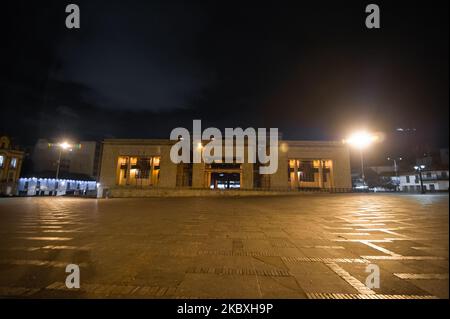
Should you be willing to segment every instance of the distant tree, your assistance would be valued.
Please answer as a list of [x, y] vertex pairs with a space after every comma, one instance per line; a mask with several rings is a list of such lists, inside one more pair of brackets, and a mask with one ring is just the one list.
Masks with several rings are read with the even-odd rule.
[[369, 187], [369, 188], [380, 187], [390, 190], [394, 190], [396, 189], [396, 185], [395, 184], [392, 180], [390, 176], [386, 176], [377, 174], [374, 170], [368, 169], [365, 173], [366, 182]]

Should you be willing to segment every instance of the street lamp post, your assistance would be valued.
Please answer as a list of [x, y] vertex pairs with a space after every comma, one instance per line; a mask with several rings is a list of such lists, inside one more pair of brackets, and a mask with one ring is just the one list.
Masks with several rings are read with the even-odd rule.
[[378, 136], [364, 132], [357, 132], [353, 134], [347, 139], [343, 142], [351, 145], [355, 147], [360, 150], [361, 168], [361, 175], [363, 183], [363, 188], [367, 187], [366, 186], [365, 176], [364, 169], [364, 161], [363, 150], [370, 145], [370, 144], [378, 139]]
[[60, 165], [62, 153], [62, 148], [60, 148], [59, 151], [59, 155], [57, 163], [56, 177], [55, 178], [57, 181], [59, 176]]
[[[62, 157], [62, 153], [64, 150], [68, 150], [71, 151], [71, 149], [72, 145], [66, 142], [62, 142], [64, 143], [57, 144], [55, 145], [59, 148], [59, 152], [57, 164], [56, 175], [55, 179], [58, 180], [59, 176], [61, 159]], [[56, 146], [53, 144], [49, 144], [49, 146]]]
[[[387, 159], [388, 161], [392, 160], [394, 165], [394, 171], [397, 178], [397, 180], [399, 176], [398, 175], [398, 170], [397, 159], [395, 158], [388, 157]], [[398, 160], [401, 161], [402, 159], [402, 157], [399, 157]], [[396, 190], [398, 190], [398, 185], [396, 185]]]
[[361, 166], [361, 174], [364, 188], [366, 186], [364, 170], [364, 163], [363, 150], [364, 149], [360, 148], [360, 152]]
[[419, 176], [421, 188], [421, 194], [425, 194], [425, 191], [423, 183], [422, 172], [425, 167], [425, 165], [420, 165], [418, 166], [414, 166], [414, 169], [419, 172]]

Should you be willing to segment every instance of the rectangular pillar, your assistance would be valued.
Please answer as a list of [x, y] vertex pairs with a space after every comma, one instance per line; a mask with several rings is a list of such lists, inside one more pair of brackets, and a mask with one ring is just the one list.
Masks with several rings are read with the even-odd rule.
[[205, 188], [205, 164], [203, 163], [195, 163], [193, 164], [192, 181], [192, 187], [195, 188]]

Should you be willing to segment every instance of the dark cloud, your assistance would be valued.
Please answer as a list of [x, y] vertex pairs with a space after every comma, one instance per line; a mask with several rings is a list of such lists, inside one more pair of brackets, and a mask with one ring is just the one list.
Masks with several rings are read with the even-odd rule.
[[[416, 136], [407, 143], [447, 146], [448, 140], [448, 2], [439, 0], [430, 5], [418, 5], [410, 1], [379, 1], [382, 13], [382, 29], [370, 31], [364, 27], [364, 3], [360, 1], [313, 3], [289, 2], [268, 4], [208, 2], [185, 3], [145, 1], [81, 1], [81, 30], [64, 29], [64, 3], [58, 1], [33, 3], [17, 1], [5, 10], [10, 31], [4, 40], [7, 65], [7, 72], [0, 74], [1, 84], [5, 92], [1, 130], [32, 139], [19, 127], [26, 125], [33, 133], [33, 138], [73, 134], [81, 138], [126, 137], [167, 137], [171, 129], [178, 126], [190, 127], [193, 119], [202, 119], [204, 126], [229, 127], [278, 127], [287, 138], [308, 139], [341, 139], [352, 129], [363, 126], [387, 133], [386, 148], [395, 148], [400, 144], [395, 127], [416, 127]], [[19, 125], [3, 119], [17, 117]]]
[[166, 6], [143, 2], [135, 2], [125, 7], [123, 2], [112, 1], [107, 4], [89, 1], [81, 1], [79, 5], [82, 9], [83, 25], [79, 32], [66, 32], [65, 38], [59, 46], [58, 55], [63, 64], [55, 75], [58, 79], [82, 83], [96, 91], [96, 96], [89, 96], [93, 101], [105, 108], [136, 110], [165, 110], [185, 107], [185, 100], [200, 91], [210, 80], [203, 71], [200, 62], [195, 60], [194, 44], [202, 26], [203, 12], [194, 6], [177, 4]]

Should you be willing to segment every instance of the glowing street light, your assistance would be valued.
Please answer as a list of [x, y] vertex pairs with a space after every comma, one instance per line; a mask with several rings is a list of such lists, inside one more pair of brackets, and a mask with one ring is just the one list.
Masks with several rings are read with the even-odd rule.
[[364, 149], [368, 147], [369, 145], [378, 140], [378, 136], [362, 131], [354, 133], [347, 139], [343, 141], [359, 149]]
[[59, 147], [62, 149], [66, 150], [72, 146], [67, 142], [63, 142], [59, 144]]
[[343, 142], [352, 146], [360, 150], [361, 164], [361, 174], [363, 182], [363, 186], [366, 186], [365, 179], [364, 169], [364, 165], [363, 150], [373, 143], [374, 142], [376, 142], [379, 138], [378, 136], [364, 131], [360, 131], [352, 134], [349, 138], [344, 140]]

